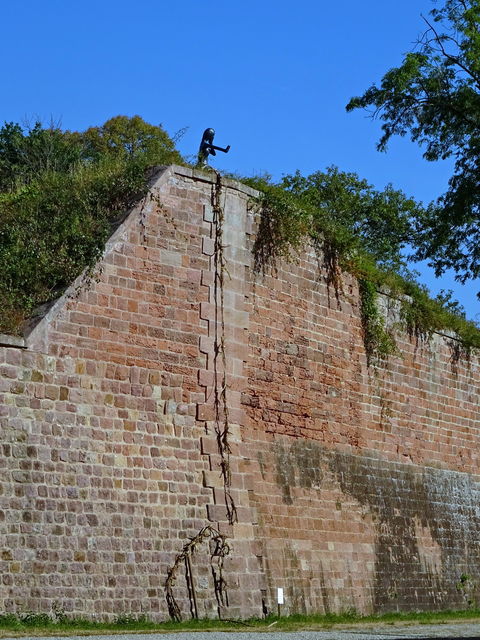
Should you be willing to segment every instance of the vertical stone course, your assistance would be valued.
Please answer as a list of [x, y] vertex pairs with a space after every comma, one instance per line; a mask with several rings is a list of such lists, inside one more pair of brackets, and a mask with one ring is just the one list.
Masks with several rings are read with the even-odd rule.
[[[50, 611], [59, 606], [68, 614], [105, 618], [123, 614], [165, 619], [168, 614], [164, 596], [165, 576], [186, 542], [209, 523], [229, 537], [232, 550], [224, 565], [230, 605], [219, 612], [228, 617], [261, 615], [261, 604], [274, 611], [276, 587], [286, 590], [285, 612], [337, 611], [354, 608], [360, 611], [466, 607], [480, 580], [478, 496], [479, 433], [477, 360], [453, 366], [448, 340], [436, 335], [429, 346], [398, 335], [400, 353], [376, 369], [368, 368], [362, 341], [357, 284], [348, 274], [343, 274], [343, 293], [338, 300], [328, 287], [315, 255], [307, 251], [295, 265], [278, 264], [276, 272], [261, 277], [252, 271], [256, 220], [248, 205], [253, 191], [232, 181], [221, 180], [220, 205], [224, 214], [222, 245], [225, 262], [223, 306], [231, 478], [229, 489], [238, 519], [228, 523], [219, 449], [215, 431], [215, 349], [218, 338], [219, 296], [215, 297], [216, 176], [174, 166], [160, 173], [150, 193], [109, 239], [94, 282], [87, 288], [80, 278], [23, 342], [1, 341], [0, 356], [0, 612]], [[219, 611], [213, 587], [209, 545], [205, 542], [191, 558], [200, 616], [217, 616]], [[184, 617], [191, 615], [187, 586], [182, 572], [173, 590]], [[469, 592], [458, 588], [461, 574], [469, 576]], [[217, 374], [223, 374], [223, 363], [217, 357]]]

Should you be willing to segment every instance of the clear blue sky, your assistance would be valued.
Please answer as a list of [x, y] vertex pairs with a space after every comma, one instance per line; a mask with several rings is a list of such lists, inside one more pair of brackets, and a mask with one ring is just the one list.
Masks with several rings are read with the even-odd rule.
[[[375, 150], [380, 126], [360, 111], [346, 115], [345, 106], [351, 96], [360, 94], [402, 59], [402, 54], [411, 49], [423, 28], [420, 13], [427, 14], [433, 5], [429, 0], [379, 0], [327, 2], [323, 0], [263, 0], [221, 1], [105, 0], [74, 2], [51, 0], [3, 0], [2, 9], [3, 28], [0, 51], [3, 62], [0, 108], [0, 121], [59, 120], [63, 128], [81, 130], [119, 114], [138, 114], [151, 123], [163, 125], [171, 135], [185, 127], [189, 128], [179, 144], [182, 154], [195, 155], [203, 129], [210, 126], [216, 129], [216, 144], [231, 145], [230, 154], [213, 159], [217, 167], [245, 175], [266, 171], [276, 178], [299, 169], [304, 174], [335, 164], [343, 170], [356, 172], [380, 189], [389, 183], [426, 203], [445, 191], [452, 166], [448, 163], [426, 163], [419, 148], [407, 140], [393, 140], [386, 155]], [[433, 292], [452, 287], [471, 318], [480, 318], [476, 294], [480, 283], [461, 287], [447, 276], [438, 281], [426, 273], [421, 277]]]

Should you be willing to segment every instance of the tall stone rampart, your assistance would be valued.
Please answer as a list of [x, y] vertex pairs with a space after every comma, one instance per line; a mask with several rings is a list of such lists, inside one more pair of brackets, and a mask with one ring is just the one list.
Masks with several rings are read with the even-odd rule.
[[[275, 607], [276, 587], [286, 589], [285, 612], [465, 608], [477, 596], [480, 565], [478, 361], [455, 361], [449, 338], [436, 335], [428, 345], [399, 334], [399, 354], [377, 367], [368, 367], [363, 345], [357, 283], [344, 273], [339, 297], [330, 289], [315, 254], [306, 252], [296, 264], [279, 264], [275, 273], [259, 276], [252, 271], [257, 218], [250, 204], [254, 192], [238, 183], [176, 166], [161, 170], [150, 192], [109, 239], [95, 279], [86, 286], [79, 278], [24, 340], [4, 338], [0, 351], [0, 569], [0, 610], [18, 612], [64, 610], [68, 614], [105, 618], [121, 614], [168, 618], [164, 589], [167, 576], [187, 543], [206, 527], [226, 537], [231, 552], [222, 559], [213, 540], [199, 540], [190, 562], [192, 580], [186, 582], [183, 562], [172, 590], [182, 614], [250, 616]], [[222, 561], [225, 586], [219, 579]]]

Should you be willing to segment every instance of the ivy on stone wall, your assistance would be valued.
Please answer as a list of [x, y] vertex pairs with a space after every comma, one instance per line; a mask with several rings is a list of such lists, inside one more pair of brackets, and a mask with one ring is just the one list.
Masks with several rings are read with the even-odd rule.
[[359, 278], [360, 310], [364, 344], [367, 358], [367, 364], [370, 365], [381, 361], [393, 354], [398, 353], [396, 343], [392, 331], [386, 329], [384, 319], [378, 307], [378, 293], [373, 283], [367, 279]]
[[400, 320], [396, 325], [396, 329], [403, 330], [418, 341], [428, 342], [434, 332], [447, 333], [452, 351], [452, 360], [469, 359], [472, 350], [480, 349], [480, 331], [476, 324], [467, 320], [461, 307], [447, 293], [432, 299], [425, 287], [418, 283], [408, 268], [402, 252], [409, 235], [409, 218], [420, 206], [389, 187], [383, 192], [376, 191], [352, 174], [343, 174], [334, 168], [324, 174], [317, 173], [305, 178], [298, 174], [284, 177], [280, 184], [274, 184], [267, 178], [246, 179], [247, 183], [262, 192], [254, 205], [259, 214], [259, 226], [254, 248], [254, 269], [258, 274], [274, 269], [278, 260], [295, 261], [303, 250], [313, 247], [318, 256], [328, 287], [333, 287], [338, 300], [342, 289], [342, 270], [351, 273], [358, 281], [360, 300], [360, 315], [365, 349], [369, 365], [380, 362], [391, 355], [399, 353], [395, 345], [394, 327], [386, 328], [382, 312], [378, 304], [378, 293], [382, 292], [398, 299], [401, 309]]
[[211, 545], [210, 554], [210, 563], [213, 581], [214, 591], [220, 619], [221, 608], [228, 605], [227, 585], [223, 575], [223, 566], [225, 557], [230, 553], [230, 547], [226, 541], [226, 536], [210, 525], [206, 525], [192, 538], [186, 542], [181, 552], [177, 555], [173, 564], [168, 570], [165, 585], [165, 595], [168, 609], [171, 619], [178, 622], [182, 620], [181, 610], [174, 595], [174, 589], [180, 568], [184, 565], [190, 606], [191, 619], [198, 619], [198, 608], [194, 577], [191, 563], [191, 559], [200, 546], [210, 540]]

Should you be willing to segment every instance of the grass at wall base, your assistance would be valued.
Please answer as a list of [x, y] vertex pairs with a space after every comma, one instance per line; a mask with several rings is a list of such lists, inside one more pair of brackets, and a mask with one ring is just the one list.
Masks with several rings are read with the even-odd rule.
[[69, 617], [58, 612], [52, 616], [30, 613], [18, 616], [11, 614], [0, 614], [0, 637], [45, 636], [62, 634], [66, 636], [110, 634], [188, 631], [279, 631], [315, 630], [367, 625], [372, 626], [426, 624], [449, 624], [480, 621], [480, 608], [459, 611], [391, 613], [363, 616], [353, 611], [338, 614], [314, 615], [296, 614], [284, 617], [270, 616], [261, 619], [255, 618], [244, 620], [214, 620], [206, 619], [156, 623], [142, 617], [119, 616], [114, 622], [93, 621], [86, 619]]

